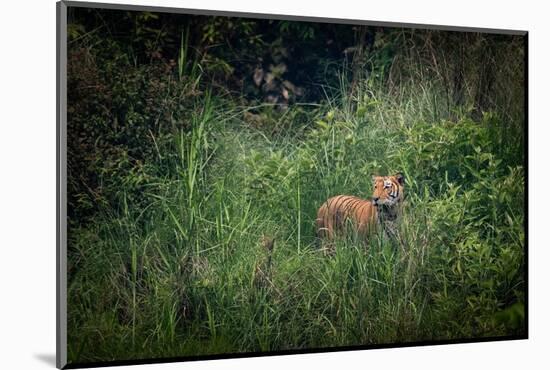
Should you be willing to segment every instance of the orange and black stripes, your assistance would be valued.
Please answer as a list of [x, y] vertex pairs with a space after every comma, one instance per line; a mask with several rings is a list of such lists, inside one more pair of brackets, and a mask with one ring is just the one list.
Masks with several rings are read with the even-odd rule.
[[377, 176], [373, 178], [374, 186], [373, 194], [371, 199], [362, 199], [354, 196], [346, 195], [338, 195], [330, 198], [322, 204], [318, 211], [316, 220], [317, 230], [317, 235], [321, 238], [332, 239], [336, 233], [344, 233], [347, 223], [351, 223], [356, 232], [366, 238], [368, 234], [372, 232], [381, 218], [390, 219], [390, 217], [378, 217], [381, 216], [390, 216], [393, 220], [397, 214], [397, 210], [403, 200], [404, 192], [404, 178], [400, 173], [393, 176]]
[[376, 213], [376, 209], [371, 200], [365, 200], [354, 196], [340, 195], [329, 199], [322, 205], [317, 214], [317, 228], [319, 237], [324, 238], [332, 239], [335, 232], [344, 230], [347, 222], [351, 221], [354, 227], [360, 232], [365, 232], [370, 225], [372, 219], [375, 219]]

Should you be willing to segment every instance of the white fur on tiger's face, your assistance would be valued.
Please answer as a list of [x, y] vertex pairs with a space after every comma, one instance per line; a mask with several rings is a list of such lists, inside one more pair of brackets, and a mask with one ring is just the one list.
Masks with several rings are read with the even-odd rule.
[[373, 178], [374, 188], [372, 198], [374, 204], [383, 206], [392, 207], [403, 201], [404, 195], [404, 177], [400, 174], [392, 176], [374, 176]]

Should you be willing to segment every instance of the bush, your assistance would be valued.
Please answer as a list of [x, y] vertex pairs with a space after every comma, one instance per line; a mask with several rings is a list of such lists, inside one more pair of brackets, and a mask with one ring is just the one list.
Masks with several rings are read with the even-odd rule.
[[[297, 23], [127, 14], [116, 23], [114, 13], [103, 14], [114, 32], [90, 33], [93, 17], [74, 28], [69, 56], [69, 361], [78, 362], [212, 354], [522, 335], [525, 331], [523, 116], [522, 100], [505, 98], [506, 93], [519, 98], [522, 92], [521, 68], [483, 58], [483, 51], [517, 62], [522, 54], [520, 38], [424, 31], [393, 31]], [[334, 257], [325, 257], [316, 246], [314, 219], [319, 205], [336, 193], [370, 197], [372, 175], [400, 172], [406, 174], [405, 205], [395, 236], [373, 235], [368, 242], [338, 238]], [[252, 74], [260, 67], [273, 75], [273, 86], [284, 99], [283, 87], [323, 76], [322, 94], [307, 92], [277, 105], [262, 103], [265, 80], [257, 85]], [[232, 61], [230, 42], [236, 38], [243, 58]], [[315, 45], [317, 53], [307, 53], [304, 45]], [[210, 51], [210, 42], [227, 45]], [[479, 64], [465, 63], [468, 56]]]

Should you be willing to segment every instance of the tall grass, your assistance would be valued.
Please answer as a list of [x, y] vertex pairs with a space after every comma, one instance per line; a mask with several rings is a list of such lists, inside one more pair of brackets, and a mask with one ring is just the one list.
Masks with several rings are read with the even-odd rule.
[[[368, 77], [350, 94], [346, 85], [323, 106], [307, 112], [309, 120], [294, 123], [292, 111], [280, 116], [280, 124], [290, 130], [255, 129], [243, 121], [243, 109], [206, 95], [190, 116], [190, 128], [154, 138], [157, 155], [120, 178], [115, 196], [120, 206], [107, 207], [87, 225], [73, 229], [70, 237], [69, 326], [69, 358], [71, 362], [227, 353], [502, 336], [523, 334], [524, 250], [524, 173], [521, 147], [506, 139], [500, 112], [487, 113], [479, 118], [441, 105], [439, 88], [428, 79], [402, 85], [400, 91], [390, 91]], [[355, 238], [336, 240], [335, 256], [327, 257], [316, 246], [314, 222], [317, 209], [330, 195], [347, 194], [369, 197], [372, 174], [391, 174], [399, 170], [406, 175], [406, 200], [396, 238], [373, 234], [367, 245]], [[181, 74], [186, 63], [186, 41], [182, 35]], [[265, 249], [265, 239], [274, 239], [273, 249]], [[128, 188], [140, 177], [139, 186]]]

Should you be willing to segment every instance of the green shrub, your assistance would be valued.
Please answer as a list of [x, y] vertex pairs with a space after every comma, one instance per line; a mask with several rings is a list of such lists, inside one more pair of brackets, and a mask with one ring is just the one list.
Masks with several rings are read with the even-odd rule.
[[[69, 210], [68, 281], [69, 361], [78, 362], [410, 342], [520, 335], [525, 334], [525, 275], [523, 118], [521, 68], [514, 63], [494, 65], [499, 56], [513, 62], [521, 59], [520, 39], [473, 34], [464, 36], [428, 31], [379, 31], [369, 28], [348, 29], [303, 23], [238, 20], [231, 18], [188, 18], [127, 14], [119, 19], [109, 12], [102, 14], [116, 32], [89, 29], [95, 16], [70, 28], [69, 79]], [[317, 248], [314, 222], [318, 208], [330, 196], [342, 194], [370, 197], [372, 176], [399, 172], [405, 173], [405, 205], [394, 237], [373, 234], [366, 243], [356, 238], [337, 238], [334, 256], [326, 256]], [[260, 103], [267, 88], [256, 86], [251, 73], [260, 66], [275, 75], [273, 84], [283, 97], [288, 82], [322, 77], [324, 95], [309, 92], [276, 105]], [[233, 61], [233, 47], [212, 48], [210, 43], [225, 45], [232, 39], [247, 58]], [[304, 45], [312, 45], [325, 51], [308, 54]], [[264, 240], [275, 240], [269, 249]], [[466, 56], [477, 63], [465, 63]]]

